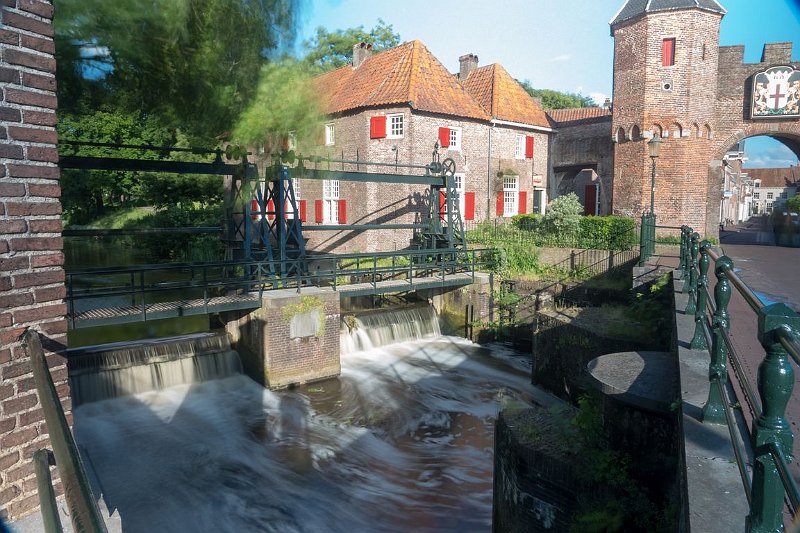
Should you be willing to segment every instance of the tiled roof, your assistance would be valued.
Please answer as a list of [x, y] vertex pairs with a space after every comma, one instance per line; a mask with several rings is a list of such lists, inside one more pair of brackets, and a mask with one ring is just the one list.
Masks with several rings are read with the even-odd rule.
[[554, 122], [559, 123], [573, 122], [602, 117], [611, 117], [611, 109], [604, 107], [585, 107], [581, 108], [562, 109], [552, 110], [548, 110], [547, 113]]
[[502, 120], [549, 128], [551, 125], [546, 115], [539, 105], [500, 64], [492, 64], [472, 70], [463, 84], [466, 89], [494, 119]]
[[791, 167], [771, 168], [747, 168], [741, 169], [752, 179], [761, 179], [761, 187], [786, 187], [792, 184], [800, 184], [800, 165], [796, 165]]
[[697, 8], [720, 13], [725, 15], [726, 11], [720, 3], [715, 0], [626, 0], [626, 2], [610, 22], [612, 26], [620, 22], [637, 17], [645, 13], [691, 8]]
[[416, 110], [448, 115], [486, 120], [490, 117], [455, 78], [433, 55], [421, 41], [414, 40], [374, 55], [364, 60], [358, 68], [346, 66], [320, 76], [313, 80], [315, 89], [321, 96], [321, 109], [327, 115], [367, 107], [398, 105], [407, 105]]

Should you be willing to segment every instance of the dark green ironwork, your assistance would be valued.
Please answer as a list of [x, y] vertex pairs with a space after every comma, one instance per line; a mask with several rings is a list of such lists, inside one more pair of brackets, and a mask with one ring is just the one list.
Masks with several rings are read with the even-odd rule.
[[684, 267], [681, 279], [683, 280], [683, 284], [681, 292], [685, 294], [689, 292], [690, 285], [689, 281], [691, 266], [691, 243], [692, 229], [688, 226], [684, 226], [685, 230], [681, 243], [682, 251], [682, 256], [684, 259]]
[[698, 265], [699, 245], [700, 238], [698, 233], [693, 233], [691, 239], [691, 260], [688, 283], [689, 284], [687, 305], [685, 309], [686, 314], [694, 315], [697, 308], [697, 288], [698, 278], [697, 269]]
[[56, 502], [56, 498], [49, 467], [49, 455], [47, 450], [40, 449], [33, 452], [33, 461], [37, 484], [37, 490], [39, 497], [41, 514], [45, 533], [62, 533], [63, 529], [61, 523]]
[[686, 237], [687, 226], [683, 225], [680, 229], [681, 233], [681, 238], [679, 248], [679, 256], [680, 261], [679, 264], [678, 269], [682, 275], [686, 267], [686, 258], [684, 254], [684, 241]]
[[59, 168], [94, 170], [121, 171], [160, 172], [187, 174], [222, 175], [232, 175], [235, 171], [237, 165], [225, 164], [220, 159], [210, 163], [174, 161], [154, 159], [155, 160], [120, 158], [78, 156], [60, 156], [59, 161]]
[[35, 330], [29, 329], [23, 337], [23, 346], [26, 351], [32, 367], [32, 371], [56, 462], [58, 468], [71, 518], [73, 531], [91, 533], [106, 533], [106, 528], [93, 494], [75, 442], [66, 419], [47, 364], [39, 335]]
[[705, 334], [704, 320], [707, 306], [707, 297], [709, 258], [708, 251], [711, 245], [708, 240], [703, 240], [700, 244], [699, 275], [697, 283], [697, 303], [695, 313], [695, 330], [693, 338], [690, 344], [690, 349], [695, 350], [706, 350], [708, 346]]
[[643, 213], [641, 221], [640, 244], [640, 255], [639, 266], [644, 266], [647, 262], [655, 253], [655, 232], [656, 218], [654, 213]]
[[746, 524], [748, 532], [771, 532], [783, 530], [783, 510], [785, 489], [770, 449], [773, 445], [787, 457], [791, 457], [794, 439], [788, 422], [785, 417], [785, 410], [794, 385], [793, 370], [788, 357], [788, 353], [781, 342], [781, 336], [787, 330], [800, 328], [800, 316], [782, 302], [760, 308], [758, 314], [758, 339], [766, 351], [766, 356], [758, 367], [758, 389], [762, 404], [762, 414], [754, 421], [751, 439], [754, 454], [752, 494], [753, 500]]
[[711, 358], [709, 372], [710, 385], [708, 398], [703, 409], [703, 421], [716, 424], [726, 424], [726, 419], [722, 390], [727, 382], [727, 346], [725, 340], [725, 334], [729, 331], [730, 317], [727, 309], [731, 296], [731, 287], [728, 277], [728, 272], [732, 272], [734, 262], [727, 256], [721, 256], [715, 262], [715, 274], [718, 280], [714, 290], [715, 310], [712, 321], [712, 337]]

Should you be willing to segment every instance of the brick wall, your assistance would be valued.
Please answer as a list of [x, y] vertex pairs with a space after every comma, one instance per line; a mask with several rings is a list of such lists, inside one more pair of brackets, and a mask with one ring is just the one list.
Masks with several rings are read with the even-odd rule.
[[[713, 96], [717, 86], [719, 15], [695, 9], [655, 13], [614, 26], [615, 49], [614, 106], [612, 133], [614, 142], [614, 214], [637, 216], [649, 209], [651, 185], [651, 166], [647, 145], [651, 132], [662, 136], [661, 154], [657, 162], [655, 210], [659, 223], [673, 225], [688, 224], [698, 228], [715, 228], [714, 210], [719, 208], [717, 196], [709, 177], [708, 162], [711, 158], [717, 127]], [[663, 66], [661, 59], [662, 40], [675, 38], [675, 62], [673, 66]]]
[[0, 0], [0, 102], [0, 265], [0, 457], [0, 507], [5, 518], [14, 520], [35, 510], [38, 506], [31, 456], [34, 450], [50, 446], [29, 362], [25, 358], [18, 339], [27, 327], [34, 327], [43, 333], [52, 375], [70, 421], [70, 404], [65, 361], [56, 353], [65, 347], [67, 330], [60, 214], [61, 210], [56, 130], [55, 66], [51, 2], [38, 0]]
[[[456, 173], [464, 175], [464, 192], [475, 192], [475, 221], [496, 218], [495, 199], [498, 191], [502, 191], [502, 178], [496, 177], [499, 171], [511, 169], [519, 174], [520, 190], [528, 191], [526, 211], [531, 212], [533, 205], [533, 188], [547, 188], [549, 171], [549, 133], [527, 129], [413, 111], [407, 107], [397, 107], [351, 113], [332, 119], [336, 127], [335, 145], [314, 147], [315, 154], [351, 160], [356, 159], [389, 163], [425, 165], [431, 162], [440, 127], [461, 128], [461, 149], [439, 148], [440, 161], [452, 157], [456, 166]], [[347, 223], [418, 223], [429, 210], [427, 186], [390, 183], [368, 183], [340, 181], [340, 198], [346, 201]], [[328, 252], [360, 252], [387, 251], [406, 248], [411, 242], [412, 230], [372, 230], [363, 232], [343, 231], [307, 232], [309, 249]], [[402, 138], [369, 139], [369, 121], [371, 116], [404, 113], [405, 132]], [[301, 197], [307, 204], [307, 225], [314, 225], [314, 201], [322, 198], [322, 181], [301, 180]], [[330, 169], [335, 170], [405, 174], [425, 174], [423, 169], [331, 164]], [[532, 135], [534, 139], [534, 159], [514, 159], [516, 135]], [[328, 165], [323, 163], [320, 167], [327, 169]]]

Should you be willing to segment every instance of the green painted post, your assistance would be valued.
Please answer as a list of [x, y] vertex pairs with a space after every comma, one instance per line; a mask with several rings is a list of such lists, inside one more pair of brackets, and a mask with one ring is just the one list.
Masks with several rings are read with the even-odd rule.
[[686, 314], [694, 315], [696, 311], [697, 287], [697, 281], [698, 277], [697, 270], [698, 264], [699, 242], [700, 238], [698, 233], [693, 233], [691, 239], [691, 261], [689, 277], [688, 281], [689, 285], [688, 294], [688, 301], [685, 310]]
[[714, 424], [726, 424], [722, 391], [727, 381], [727, 346], [724, 339], [724, 335], [729, 329], [729, 315], [727, 309], [731, 296], [731, 288], [727, 273], [729, 271], [733, 272], [733, 261], [727, 256], [721, 256], [715, 262], [715, 273], [717, 280], [714, 290], [715, 310], [712, 322], [712, 336], [711, 359], [709, 369], [709, 375], [710, 385], [708, 398], [702, 412], [702, 421]]
[[703, 322], [706, 314], [709, 259], [708, 251], [711, 245], [708, 240], [703, 240], [700, 244], [699, 277], [697, 283], [697, 304], [695, 312], [695, 330], [693, 338], [690, 344], [690, 349], [695, 350], [706, 350], [708, 347]]
[[643, 214], [641, 219], [640, 236], [640, 257], [639, 261], [638, 266], [643, 267], [646, 263], [648, 258], [647, 253], [647, 214]]
[[746, 523], [746, 531], [751, 532], [772, 532], [783, 531], [783, 513], [785, 490], [774, 461], [769, 451], [769, 444], [774, 443], [786, 455], [787, 461], [792, 459], [793, 435], [784, 413], [794, 385], [793, 370], [787, 353], [780, 342], [778, 330], [789, 327], [800, 330], [800, 316], [782, 302], [761, 308], [758, 313], [758, 339], [766, 351], [766, 356], [758, 367], [758, 390], [763, 406], [761, 415], [754, 421], [751, 441], [754, 452], [752, 491], [753, 496], [750, 511]]
[[681, 293], [689, 293], [689, 281], [691, 266], [691, 239], [692, 231], [690, 227], [686, 226], [686, 230], [685, 237], [682, 241], [682, 252], [684, 259], [684, 267], [682, 275], [683, 285]]
[[684, 253], [685, 247], [685, 243], [687, 228], [687, 226], [683, 225], [681, 227], [680, 256], [680, 261], [678, 269], [683, 273], [686, 267], [686, 258]]

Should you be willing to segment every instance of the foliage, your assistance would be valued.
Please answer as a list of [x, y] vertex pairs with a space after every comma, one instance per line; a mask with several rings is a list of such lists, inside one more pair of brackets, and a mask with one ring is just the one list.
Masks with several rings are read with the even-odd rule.
[[[618, 250], [629, 249], [639, 241], [636, 232], [636, 225], [634, 220], [630, 218], [617, 216], [581, 216], [579, 223], [579, 230], [582, 241], [592, 243], [602, 243], [603, 247]], [[601, 246], [589, 246], [593, 248]]]
[[800, 212], [800, 195], [796, 195], [788, 199], [786, 203], [787, 210], [791, 212]]
[[271, 141], [269, 132], [294, 133], [300, 145], [309, 145], [314, 142], [319, 124], [319, 113], [312, 87], [309, 82], [310, 74], [308, 65], [287, 59], [262, 67], [255, 96], [238, 121], [233, 132], [233, 140], [241, 145], [252, 146], [263, 146]]
[[209, 142], [230, 129], [238, 116], [254, 95], [258, 79], [254, 75], [265, 61], [265, 54], [291, 45], [298, 12], [298, 0], [93, 0], [60, 0], [54, 21], [55, 29], [59, 105], [67, 112], [92, 109], [100, 100], [130, 113], [142, 113], [167, 127], [182, 128], [194, 142]]
[[329, 71], [352, 63], [353, 44], [362, 42], [373, 44], [373, 51], [377, 52], [397, 46], [401, 41], [400, 35], [395, 32], [391, 24], [386, 24], [382, 19], [378, 19], [378, 23], [368, 32], [364, 30], [363, 26], [330, 32], [322, 27], [317, 27], [315, 36], [308, 40], [304, 41], [303, 45], [308, 51], [303, 60], [306, 64], [320, 71]]
[[578, 197], [574, 192], [569, 194], [560, 196], [552, 200], [548, 205], [547, 211], [542, 220], [542, 229], [547, 232], [565, 234], [570, 234], [575, 233], [579, 229], [581, 216], [583, 212], [583, 208]]
[[540, 223], [542, 219], [542, 215], [538, 214], [517, 214], [519, 215], [514, 215], [511, 219], [512, 224], [516, 227], [522, 229], [530, 231], [535, 230]]
[[670, 311], [671, 307], [669, 299], [670, 295], [668, 289], [670, 277], [665, 274], [656, 280], [643, 292], [636, 292], [631, 303], [626, 309], [626, 315], [631, 321], [635, 321], [641, 324], [647, 338], [653, 343], [654, 349], [668, 349], [670, 342], [672, 327]]
[[517, 80], [526, 92], [535, 98], [540, 98], [542, 107], [547, 110], [573, 108], [597, 107], [597, 104], [593, 101], [591, 97], [572, 93], [565, 93], [548, 89], [534, 89], [529, 80], [525, 80], [521, 81]]

